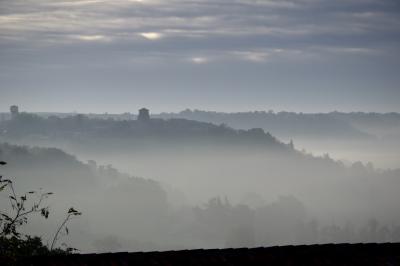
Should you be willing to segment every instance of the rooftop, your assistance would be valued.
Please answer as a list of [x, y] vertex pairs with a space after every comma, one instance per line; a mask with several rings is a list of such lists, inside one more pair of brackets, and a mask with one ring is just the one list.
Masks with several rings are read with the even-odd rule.
[[23, 261], [22, 265], [60, 266], [91, 265], [107, 266], [132, 265], [193, 265], [200, 266], [205, 265], [209, 266], [216, 265], [289, 265], [400, 265], [400, 243], [383, 243], [381, 244], [335, 244], [313, 245], [291, 246], [282, 246], [263, 248], [255, 248], [199, 250], [168, 251], [164, 252], [109, 253], [99, 254], [78, 254], [62, 256], [36, 257]]

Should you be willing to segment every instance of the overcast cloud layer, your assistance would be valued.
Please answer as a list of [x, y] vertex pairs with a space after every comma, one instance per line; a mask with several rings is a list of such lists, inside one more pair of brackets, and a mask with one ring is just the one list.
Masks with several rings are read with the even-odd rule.
[[62, 1], [38, 0], [0, 0], [0, 111], [4, 111], [12, 104], [19, 104], [22, 109], [36, 111], [125, 112], [135, 112], [138, 107], [147, 106], [156, 112], [180, 110], [185, 107], [228, 111], [282, 109], [308, 112], [337, 110], [400, 111], [400, 11], [400, 3], [395, 0], [301, 0], [294, 1], [262, 0], [84, 0]]

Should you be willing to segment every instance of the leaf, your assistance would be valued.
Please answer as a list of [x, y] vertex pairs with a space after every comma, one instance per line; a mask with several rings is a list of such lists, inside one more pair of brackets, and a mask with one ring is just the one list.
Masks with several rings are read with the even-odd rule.
[[8, 184], [6, 184], [0, 187], [0, 191], [4, 190], [5, 186], [6, 188]]
[[39, 211], [41, 211], [41, 215], [47, 219], [49, 215], [49, 212], [47, 208], [43, 208]]
[[3, 216], [4, 219], [8, 221], [11, 221], [12, 220], [11, 217], [10, 217], [7, 215], [2, 213], [1, 216]]
[[76, 211], [72, 206], [68, 211], [68, 213], [76, 213], [79, 211]]

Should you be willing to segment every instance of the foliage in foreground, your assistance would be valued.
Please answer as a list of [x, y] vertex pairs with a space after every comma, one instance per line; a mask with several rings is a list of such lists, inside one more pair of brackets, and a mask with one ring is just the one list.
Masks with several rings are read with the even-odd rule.
[[[0, 192], [10, 189], [8, 197], [11, 208], [9, 211], [0, 210], [0, 264], [12, 265], [17, 263], [22, 258], [31, 256], [42, 255], [69, 254], [77, 250], [67, 246], [63, 248], [55, 248], [58, 240], [64, 235], [68, 234], [67, 222], [74, 217], [82, 214], [71, 207], [68, 211], [62, 223], [57, 229], [50, 246], [44, 245], [42, 239], [39, 237], [22, 234], [18, 229], [23, 225], [28, 224], [28, 218], [33, 214], [38, 214], [47, 219], [49, 215], [49, 210], [48, 206], [43, 206], [44, 200], [54, 193], [50, 192], [30, 191], [22, 195], [17, 194], [10, 179], [4, 179], [0, 174]], [[0, 166], [6, 165], [6, 162], [0, 161]]]

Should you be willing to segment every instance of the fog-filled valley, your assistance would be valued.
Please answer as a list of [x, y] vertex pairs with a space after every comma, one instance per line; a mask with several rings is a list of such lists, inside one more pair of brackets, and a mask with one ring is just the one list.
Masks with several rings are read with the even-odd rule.
[[[273, 114], [269, 113], [225, 114], [186, 111], [178, 114], [162, 114], [139, 117], [127, 114], [115, 115], [34, 114], [30, 113], [4, 114], [0, 126], [0, 159], [9, 163], [0, 169], [2, 175], [12, 178], [18, 191], [42, 188], [55, 193], [48, 200], [52, 212], [48, 221], [33, 220], [24, 230], [43, 236], [45, 240], [50, 238], [65, 209], [73, 205], [84, 214], [70, 223], [70, 235], [64, 240], [82, 252], [120, 251], [269, 246], [288, 244], [400, 241], [400, 217], [399, 202], [400, 172], [394, 159], [390, 169], [374, 163], [361, 162], [355, 157], [347, 157], [348, 161], [337, 160], [328, 150], [321, 155], [313, 155], [313, 149], [302, 150], [298, 143], [308, 140], [328, 146], [332, 139], [346, 147], [347, 143], [354, 143], [350, 148], [364, 153], [359, 143], [378, 143], [382, 141], [397, 141], [399, 114], [372, 115], [333, 113], [327, 115]], [[2, 207], [9, 203], [2, 200]], [[394, 158], [398, 160], [398, 153], [394, 153]]]

